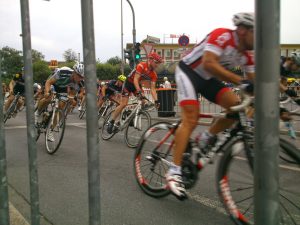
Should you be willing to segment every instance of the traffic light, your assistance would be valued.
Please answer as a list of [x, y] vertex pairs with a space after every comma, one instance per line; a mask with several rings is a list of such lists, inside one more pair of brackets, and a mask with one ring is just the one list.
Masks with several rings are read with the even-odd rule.
[[135, 58], [134, 56], [136, 62], [137, 62], [141, 59], [140, 50], [140, 43], [136, 43], [134, 47], [134, 54]]
[[130, 61], [133, 59], [132, 54], [132, 50], [130, 49], [124, 49], [124, 57], [126, 60], [127, 58], [129, 62]]

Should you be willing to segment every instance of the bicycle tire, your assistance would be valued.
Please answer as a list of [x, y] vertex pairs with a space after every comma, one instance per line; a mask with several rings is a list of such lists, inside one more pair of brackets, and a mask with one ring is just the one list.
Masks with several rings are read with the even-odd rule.
[[[46, 132], [45, 138], [46, 148], [48, 154], [54, 154], [59, 148], [62, 142], [64, 136], [65, 126], [65, 122], [66, 122], [64, 113], [62, 110], [58, 110], [56, 111], [56, 115], [58, 118], [58, 124], [56, 121], [56, 124], [53, 128], [53, 125], [54, 119], [51, 118], [47, 127]], [[54, 138], [54, 141], [52, 141], [48, 140], [48, 136], [50, 131], [54, 132], [52, 133], [54, 134], [59, 133], [58, 136], [58, 138]]]
[[137, 122], [137, 127], [134, 127], [134, 121], [136, 117], [135, 115], [133, 116], [127, 124], [125, 130], [125, 136], [124, 134], [125, 141], [128, 147], [133, 148], [137, 147], [137, 146], [142, 135], [151, 125], [151, 118], [149, 113], [145, 111], [141, 110], [138, 115]]
[[105, 118], [102, 128], [101, 136], [103, 140], [108, 140], [112, 138], [116, 133], [117, 132], [113, 132], [110, 134], [107, 132], [108, 122], [110, 119], [114, 110], [110, 112], [109, 112]]
[[[221, 158], [217, 170], [217, 187], [219, 196], [228, 214], [235, 224], [239, 225], [254, 224], [254, 195], [253, 160], [249, 160], [245, 153], [244, 145], [243, 144], [237, 147], [238, 142], [241, 142], [241, 139], [236, 139], [232, 142], [230, 142], [224, 147], [225, 152]], [[296, 154], [297, 149], [289, 143], [282, 144], [282, 140], [280, 140], [280, 152], [284, 151], [298, 163], [298, 167], [290, 167], [290, 165], [285, 162], [280, 161], [279, 172], [279, 193], [280, 219], [280, 224], [300, 224], [299, 212], [300, 208], [300, 191], [298, 187], [300, 182], [297, 176], [299, 172], [300, 156]]]
[[10, 118], [11, 118], [12, 115], [14, 110], [16, 109], [16, 105], [17, 103], [16, 98], [15, 98], [8, 109], [4, 115], [4, 123], [6, 123], [6, 121]]
[[168, 166], [162, 159], [172, 162], [172, 158], [173, 158], [171, 149], [173, 146], [173, 142], [175, 130], [172, 130], [172, 124], [165, 122], [159, 122], [152, 125], [146, 130], [142, 136], [138, 145], [135, 151], [134, 160], [134, 172], [137, 183], [144, 193], [152, 197], [159, 198], [164, 197], [170, 194], [171, 192], [167, 185], [167, 182], [165, 178], [165, 175], [168, 170]]
[[98, 129], [101, 129], [103, 127], [104, 121], [106, 117], [107, 113], [108, 112], [110, 107], [107, 108], [107, 106], [101, 106], [99, 110], [98, 111]]
[[86, 110], [86, 108], [84, 108], [80, 111], [79, 115], [79, 119], [82, 119], [85, 114]]

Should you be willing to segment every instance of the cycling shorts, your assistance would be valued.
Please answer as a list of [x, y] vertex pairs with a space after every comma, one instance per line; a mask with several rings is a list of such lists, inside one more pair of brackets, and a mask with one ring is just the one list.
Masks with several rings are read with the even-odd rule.
[[220, 102], [220, 98], [224, 92], [231, 91], [231, 89], [227, 87], [219, 80], [215, 78], [211, 78], [207, 80], [204, 79], [194, 72], [194, 71], [181, 61], [180, 60], [179, 66], [177, 66], [175, 74], [176, 81], [178, 92], [178, 98], [180, 105], [188, 105], [199, 104], [198, 99], [198, 94], [200, 94], [204, 97], [211, 102], [218, 104]]
[[133, 83], [130, 82], [126, 80], [124, 86], [123, 90], [122, 91], [122, 96], [128, 96], [129, 98], [130, 94], [131, 93], [136, 94], [136, 89]]

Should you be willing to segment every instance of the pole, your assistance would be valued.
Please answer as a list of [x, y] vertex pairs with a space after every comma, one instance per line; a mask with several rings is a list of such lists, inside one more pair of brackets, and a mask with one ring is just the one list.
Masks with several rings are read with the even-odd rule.
[[37, 151], [35, 137], [36, 139], [36, 130], [34, 124], [35, 123], [34, 118], [33, 88], [33, 72], [32, 63], [31, 40], [30, 23], [29, 4], [28, 0], [20, 0], [21, 8], [22, 30], [23, 52], [24, 67], [25, 81], [25, 90], [26, 110], [27, 132], [29, 163], [30, 189], [31, 215], [31, 225], [40, 225], [39, 206], [39, 193], [38, 184], [37, 161]]
[[124, 57], [123, 42], [123, 0], [121, 0], [121, 74], [124, 74]]
[[[6, 151], [5, 144], [5, 140], [4, 123], [2, 118], [0, 121], [0, 224], [7, 225], [9, 225], [9, 220], [10, 222], [9, 215], [8, 194], [8, 189], [7, 170]], [[2, 65], [2, 60], [1, 51], [0, 54], [0, 118], [4, 117], [3, 113], [4, 97], [2, 94], [2, 69], [1, 71]]]
[[[133, 28], [132, 32], [133, 36], [133, 47], [135, 46], [136, 42], [136, 36], [135, 21], [135, 14], [134, 9], [130, 1], [128, 0], [126, 1], [128, 2], [130, 6], [132, 11], [133, 23]], [[132, 48], [132, 54], [134, 57], [134, 48]], [[136, 65], [135, 59], [134, 62], [134, 69]]]
[[96, 104], [97, 100], [96, 93], [97, 92], [96, 87], [97, 80], [96, 73], [95, 42], [94, 33], [93, 4], [93, 0], [81, 0], [82, 20], [83, 49], [83, 59], [85, 66], [85, 81], [86, 89], [87, 109], [86, 114], [87, 134], [88, 174], [88, 186], [89, 208], [89, 225], [100, 225], [100, 192], [99, 149], [99, 134], [97, 112]]
[[254, 172], [254, 223], [257, 225], [278, 225], [280, 220], [279, 202], [278, 165], [279, 137], [279, 105], [278, 101], [279, 91], [279, 74], [280, 44], [279, 40], [280, 14], [280, 0], [272, 0], [264, 1], [256, 0], [256, 14], [255, 37], [256, 38], [255, 47], [256, 76], [255, 85], [255, 149]]

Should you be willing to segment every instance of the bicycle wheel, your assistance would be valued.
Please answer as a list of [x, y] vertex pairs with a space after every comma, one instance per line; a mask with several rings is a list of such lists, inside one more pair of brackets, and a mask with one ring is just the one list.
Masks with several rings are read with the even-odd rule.
[[86, 109], [87, 108], [83, 107], [79, 114], [79, 119], [82, 119], [86, 111]]
[[[243, 143], [237, 139], [226, 147], [224, 154], [220, 161], [217, 171], [217, 187], [220, 198], [234, 223], [239, 225], [254, 224], [254, 188], [253, 167], [247, 158]], [[279, 154], [283, 151], [299, 165], [291, 164], [285, 161], [279, 160], [279, 196], [280, 218], [280, 224], [289, 224], [300, 225], [300, 191], [299, 187], [300, 183], [299, 177], [300, 171], [300, 156], [296, 154], [297, 149], [289, 143], [282, 144], [280, 139], [280, 145]]]
[[135, 151], [134, 162], [135, 177], [138, 184], [142, 191], [148, 195], [157, 198], [163, 197], [168, 195], [171, 193], [167, 185], [165, 175], [168, 170], [168, 162], [172, 162], [173, 157], [171, 152], [174, 142], [174, 136], [175, 130], [173, 129], [171, 124], [164, 122], [159, 122], [149, 127], [145, 132], [141, 138], [139, 143]]
[[128, 123], [125, 129], [125, 141], [128, 147], [133, 148], [137, 147], [137, 146], [142, 135], [149, 127], [151, 124], [151, 118], [148, 112], [144, 111], [140, 111], [138, 115], [137, 116], [133, 116], [129, 122]]
[[103, 127], [104, 121], [106, 117], [107, 113], [109, 109], [108, 110], [107, 106], [103, 106], [99, 109], [98, 114], [98, 128], [101, 129]]
[[116, 133], [113, 131], [110, 135], [107, 131], [108, 123], [111, 119], [112, 113], [114, 111], [110, 111], [112, 112], [109, 112], [105, 118], [102, 128], [101, 136], [103, 140], [108, 140], [112, 138]]
[[[46, 131], [45, 140], [47, 153], [52, 154], [54, 154], [58, 149], [62, 141], [64, 135], [65, 127], [65, 118], [64, 113], [62, 110], [58, 110], [54, 113], [56, 114], [51, 119], [47, 127]], [[53, 138], [50, 137], [52, 136]]]
[[4, 115], [4, 123], [6, 123], [6, 121], [10, 118], [11, 118], [12, 115], [16, 108], [17, 101], [14, 99], [10, 106]]

